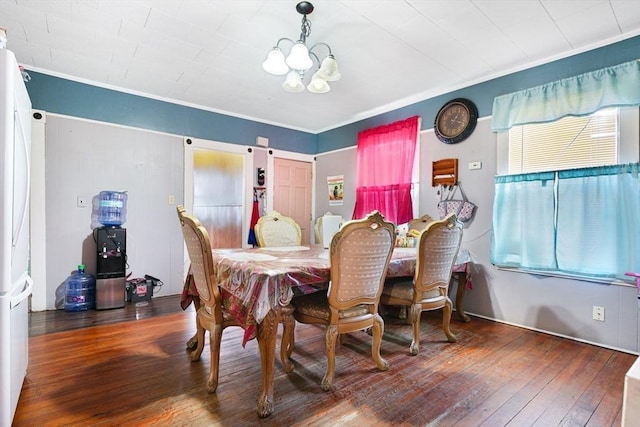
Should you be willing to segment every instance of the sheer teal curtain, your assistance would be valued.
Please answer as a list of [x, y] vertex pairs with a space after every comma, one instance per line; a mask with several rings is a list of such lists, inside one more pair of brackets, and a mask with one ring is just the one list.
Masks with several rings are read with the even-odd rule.
[[590, 72], [520, 91], [496, 97], [493, 104], [493, 116], [492, 127], [494, 132], [509, 130], [512, 126], [530, 123], [540, 123], [553, 121], [569, 115], [579, 116], [591, 114], [602, 108], [618, 106], [640, 106], [640, 60], [633, 60], [628, 62]]
[[611, 278], [626, 279], [624, 272], [640, 272], [640, 173], [640, 163], [521, 175], [501, 176], [496, 177], [496, 192], [493, 215], [493, 232], [491, 246], [491, 262], [498, 266], [551, 272], [597, 278]]
[[495, 181], [495, 196], [493, 212], [493, 219], [491, 249], [491, 262], [496, 265], [506, 267], [517, 267], [530, 269], [553, 270], [557, 267], [555, 257], [555, 237], [554, 214], [555, 207], [554, 194], [554, 172], [539, 173], [503, 176], [496, 176]]
[[562, 171], [558, 175], [558, 200], [557, 251], [558, 267], [560, 271], [592, 276], [625, 278], [623, 273], [629, 271], [640, 272], [640, 191], [640, 164], [621, 165]]

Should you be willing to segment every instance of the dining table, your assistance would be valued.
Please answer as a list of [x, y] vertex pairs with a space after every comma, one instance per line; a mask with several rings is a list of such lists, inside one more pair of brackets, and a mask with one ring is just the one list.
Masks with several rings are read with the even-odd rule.
[[[261, 392], [257, 404], [257, 412], [260, 417], [266, 417], [273, 413], [274, 407], [273, 398], [275, 351], [277, 328], [282, 314], [294, 296], [320, 291], [327, 288], [330, 277], [329, 250], [320, 245], [294, 246], [230, 249], [211, 249], [217, 282], [219, 284], [225, 310], [240, 322], [244, 330], [242, 345], [253, 339], [257, 339], [260, 354], [262, 373], [262, 383]], [[416, 264], [416, 248], [395, 247], [393, 251], [386, 277], [398, 277], [413, 276]], [[456, 260], [454, 271], [459, 282], [456, 297], [456, 310], [462, 321], [469, 321], [462, 308], [465, 289], [470, 286], [469, 265], [471, 258], [468, 251], [461, 249]]]

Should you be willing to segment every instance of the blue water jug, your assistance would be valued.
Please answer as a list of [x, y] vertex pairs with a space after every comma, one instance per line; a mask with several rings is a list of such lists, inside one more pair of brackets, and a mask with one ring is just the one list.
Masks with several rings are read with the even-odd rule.
[[78, 270], [73, 272], [65, 281], [65, 299], [64, 310], [71, 312], [84, 311], [95, 308], [96, 282], [94, 276], [85, 272], [85, 265], [78, 265]]
[[105, 226], [120, 226], [126, 222], [127, 196], [127, 192], [107, 191], [102, 191], [99, 193], [98, 212], [98, 221]]

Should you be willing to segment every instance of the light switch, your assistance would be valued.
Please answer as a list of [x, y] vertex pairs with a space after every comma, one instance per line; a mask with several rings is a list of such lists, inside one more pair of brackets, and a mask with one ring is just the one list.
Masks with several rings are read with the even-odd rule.
[[468, 162], [468, 169], [471, 170], [477, 170], [482, 168], [482, 163], [483, 162], [479, 161]]

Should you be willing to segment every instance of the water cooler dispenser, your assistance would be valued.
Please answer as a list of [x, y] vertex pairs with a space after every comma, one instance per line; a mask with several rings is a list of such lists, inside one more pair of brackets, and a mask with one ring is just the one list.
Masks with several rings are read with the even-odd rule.
[[94, 229], [94, 234], [97, 250], [96, 277], [96, 304], [95, 308], [99, 310], [124, 307], [126, 295], [126, 229], [118, 226], [105, 226]]

